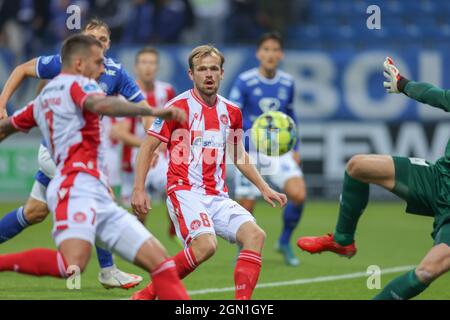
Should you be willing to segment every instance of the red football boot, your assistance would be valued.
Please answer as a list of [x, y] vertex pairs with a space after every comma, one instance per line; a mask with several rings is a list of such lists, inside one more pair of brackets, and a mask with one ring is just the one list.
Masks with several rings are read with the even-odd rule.
[[356, 254], [357, 250], [354, 241], [352, 244], [344, 246], [340, 245], [334, 241], [333, 234], [328, 234], [323, 236], [311, 237], [302, 237], [297, 240], [297, 244], [299, 248], [312, 254], [319, 253], [326, 251], [330, 251], [342, 256], [350, 258]]
[[157, 297], [152, 284], [151, 284], [146, 287], [145, 288], [135, 292], [131, 297], [130, 300], [155, 300]]

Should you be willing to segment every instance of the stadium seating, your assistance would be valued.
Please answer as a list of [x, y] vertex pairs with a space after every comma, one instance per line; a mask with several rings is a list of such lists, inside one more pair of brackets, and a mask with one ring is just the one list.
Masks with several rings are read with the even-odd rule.
[[[293, 24], [288, 27], [286, 35], [288, 44], [293, 47], [318, 49], [323, 48], [365, 48], [385, 46], [400, 48], [419, 44], [430, 48], [441, 44], [450, 39], [450, 23], [448, 19], [450, 12], [450, 1], [444, 0], [419, 0], [411, 1], [389, 0], [382, 1], [378, 0], [315, 0], [309, 2], [307, 20], [297, 24]], [[371, 4], [379, 5], [381, 12], [381, 30], [369, 30], [366, 26], [366, 21], [369, 15], [366, 11]]]

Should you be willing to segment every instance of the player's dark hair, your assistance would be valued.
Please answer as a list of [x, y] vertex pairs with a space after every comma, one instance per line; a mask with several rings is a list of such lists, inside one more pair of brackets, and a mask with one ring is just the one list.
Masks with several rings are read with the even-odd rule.
[[159, 58], [159, 53], [157, 49], [153, 47], [147, 46], [142, 48], [136, 53], [135, 58], [135, 64], [137, 64], [141, 55], [144, 54], [148, 53], [153, 54], [158, 58]]
[[83, 28], [82, 31], [92, 30], [95, 29], [100, 28], [102, 27], [106, 29], [108, 33], [108, 35], [111, 35], [111, 31], [107, 23], [97, 18], [91, 18], [93, 19], [89, 20]]
[[80, 34], [76, 34], [67, 38], [64, 42], [61, 51], [61, 58], [63, 66], [69, 65], [71, 61], [74, 54], [89, 54], [90, 50], [92, 46], [97, 46], [102, 50], [102, 46], [100, 42], [94, 38], [86, 35]]
[[202, 45], [193, 49], [190, 54], [188, 59], [189, 67], [192, 71], [194, 68], [194, 60], [207, 56], [216, 55], [220, 58], [221, 62], [220, 64], [221, 68], [222, 68], [225, 61], [225, 57], [224, 56], [220, 51], [220, 50], [215, 47], [211, 45]]
[[283, 48], [283, 40], [281, 35], [277, 32], [267, 32], [269, 33], [265, 33], [259, 37], [257, 44], [257, 49], [259, 49], [264, 42], [268, 40], [273, 40], [278, 42], [281, 48]]

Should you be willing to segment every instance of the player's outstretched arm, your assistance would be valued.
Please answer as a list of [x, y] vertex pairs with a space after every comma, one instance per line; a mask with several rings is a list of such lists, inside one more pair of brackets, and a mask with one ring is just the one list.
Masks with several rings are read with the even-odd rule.
[[232, 151], [231, 158], [239, 171], [251, 182], [259, 189], [264, 200], [268, 202], [272, 207], [276, 207], [274, 201], [278, 202], [282, 207], [286, 204], [287, 198], [285, 194], [279, 193], [275, 191], [267, 184], [259, 173], [254, 165], [250, 162], [250, 158], [248, 154], [245, 149], [243, 144], [241, 140], [240, 142], [227, 148]]
[[152, 136], [148, 136], [143, 142], [140, 147], [136, 160], [135, 169], [135, 175], [132, 198], [131, 205], [133, 209], [134, 213], [140, 217], [145, 217], [145, 216], [151, 208], [151, 204], [147, 194], [145, 190], [145, 182], [151, 163], [153, 157], [157, 149], [161, 142], [160, 140]]
[[391, 58], [387, 57], [384, 63], [384, 75], [386, 78], [384, 85], [388, 93], [399, 93], [401, 92], [405, 94], [409, 97], [415, 100], [441, 109], [450, 113], [450, 90], [444, 90], [428, 83], [411, 81], [402, 76]]
[[1, 119], [0, 122], [0, 142], [7, 138], [9, 136], [19, 131], [13, 126], [13, 125], [10, 118], [6, 118], [8, 119]]
[[182, 110], [178, 108], [154, 109], [128, 102], [116, 97], [106, 97], [98, 95], [90, 95], [84, 103], [84, 107], [90, 111], [103, 115], [115, 117], [126, 117], [149, 116], [153, 116], [168, 120], [174, 120], [178, 122], [186, 121], [186, 113]]
[[37, 78], [36, 69], [36, 65], [37, 59], [35, 58], [24, 63], [16, 67], [11, 74], [7, 80], [0, 95], [0, 119], [7, 118], [6, 111], [6, 104], [25, 78], [30, 77]]

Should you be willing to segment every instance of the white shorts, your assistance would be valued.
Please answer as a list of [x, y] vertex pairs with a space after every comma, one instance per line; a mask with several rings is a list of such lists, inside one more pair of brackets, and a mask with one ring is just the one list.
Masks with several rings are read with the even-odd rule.
[[35, 180], [33, 184], [32, 189], [30, 195], [30, 197], [36, 200], [40, 201], [44, 203], [47, 203], [46, 196], [47, 187], [40, 183], [39, 181]]
[[135, 217], [119, 206], [113, 201], [106, 187], [94, 177], [85, 173], [78, 173], [73, 175], [55, 177], [50, 183], [47, 190], [47, 199], [50, 210], [53, 214], [53, 237], [57, 246], [67, 239], [79, 239], [87, 241], [92, 245], [96, 244], [108, 250], [116, 253], [128, 261], [133, 262], [138, 250], [144, 242], [153, 236]]
[[[303, 174], [301, 169], [293, 158], [293, 152], [289, 150], [289, 152], [279, 157], [269, 157], [265, 155], [253, 153], [250, 153], [251, 160], [255, 163], [264, 179], [276, 187], [280, 192], [284, 189], [286, 181], [292, 178], [297, 177], [302, 178]], [[235, 198], [240, 199], [254, 199], [260, 195], [259, 191], [239, 170], [235, 170]], [[256, 162], [257, 156], [262, 161]]]
[[205, 233], [216, 234], [231, 243], [236, 243], [236, 235], [241, 225], [249, 221], [255, 222], [255, 218], [235, 201], [227, 197], [206, 195], [186, 190], [179, 190], [171, 193], [167, 199], [167, 205], [170, 217], [175, 227], [178, 236], [184, 243], [187, 248], [190, 242], [201, 234]]
[[[36, 176], [30, 195], [30, 197], [42, 202], [46, 203], [46, 193], [47, 187], [48, 179], [52, 179], [55, 175], [56, 170], [56, 166], [47, 148], [41, 144], [39, 148], [38, 155], [38, 163], [39, 171]], [[42, 182], [42, 173], [46, 178], [43, 179], [47, 181], [47, 182]], [[36, 177], [40, 174], [40, 178]]]
[[39, 170], [41, 170], [48, 178], [52, 179], [55, 175], [56, 170], [56, 166], [47, 148], [41, 144], [39, 148], [38, 155], [38, 162]]

